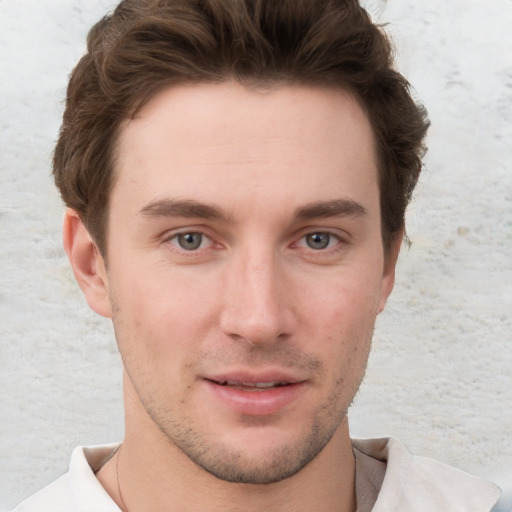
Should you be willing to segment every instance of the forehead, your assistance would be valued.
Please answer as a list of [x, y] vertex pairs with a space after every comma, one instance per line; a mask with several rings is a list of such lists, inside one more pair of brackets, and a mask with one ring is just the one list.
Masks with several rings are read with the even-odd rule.
[[361, 201], [362, 197], [377, 190], [377, 171], [374, 138], [370, 123], [356, 100], [346, 91], [327, 88], [284, 85], [261, 89], [249, 89], [235, 82], [220, 84], [202, 84], [175, 86], [158, 94], [131, 120], [123, 126], [119, 139], [116, 167], [117, 174], [111, 202], [120, 198], [137, 202], [155, 200], [160, 196], [181, 197], [207, 202], [218, 201], [246, 204], [261, 199], [260, 205], [301, 201], [305, 203], [336, 198], [344, 195], [359, 196], [349, 198]]

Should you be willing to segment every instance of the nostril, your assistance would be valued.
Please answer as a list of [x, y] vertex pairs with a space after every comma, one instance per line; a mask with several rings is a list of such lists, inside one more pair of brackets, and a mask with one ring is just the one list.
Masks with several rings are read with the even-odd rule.
[[228, 335], [234, 340], [241, 343], [246, 343], [252, 347], [256, 347], [260, 345], [266, 345], [264, 344], [274, 343], [278, 341], [283, 341], [289, 336], [284, 333], [280, 333], [275, 336], [272, 332], [262, 333], [264, 332], [259, 332], [251, 336], [249, 335], [244, 336], [239, 334], [233, 333]]

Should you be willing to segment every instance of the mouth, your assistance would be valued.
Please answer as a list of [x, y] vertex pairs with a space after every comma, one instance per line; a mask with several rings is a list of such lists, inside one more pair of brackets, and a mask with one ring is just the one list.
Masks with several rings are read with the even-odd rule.
[[242, 373], [237, 375], [235, 374], [203, 378], [207, 388], [211, 394], [210, 397], [217, 403], [222, 404], [238, 414], [254, 416], [268, 416], [289, 407], [299, 399], [307, 388], [306, 381], [289, 376], [280, 372], [272, 373], [252, 375]]
[[248, 382], [229, 380], [222, 380], [218, 381], [210, 379], [206, 379], [214, 384], [225, 387], [228, 387], [237, 390], [249, 392], [260, 392], [291, 385], [294, 383], [283, 381], [253, 382]]

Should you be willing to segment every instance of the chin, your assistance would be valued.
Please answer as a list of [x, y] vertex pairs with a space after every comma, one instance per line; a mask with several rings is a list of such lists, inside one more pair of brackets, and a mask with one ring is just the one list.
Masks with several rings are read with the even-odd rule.
[[315, 424], [307, 431], [293, 439], [289, 432], [276, 432], [276, 428], [269, 428], [249, 429], [253, 431], [238, 439], [232, 435], [226, 436], [225, 442], [206, 443], [204, 439], [200, 443], [189, 444], [178, 446], [183, 453], [198, 466], [218, 479], [229, 482], [242, 484], [265, 485], [275, 483], [291, 477], [298, 473], [320, 454], [331, 439], [337, 428], [328, 429], [322, 428]]

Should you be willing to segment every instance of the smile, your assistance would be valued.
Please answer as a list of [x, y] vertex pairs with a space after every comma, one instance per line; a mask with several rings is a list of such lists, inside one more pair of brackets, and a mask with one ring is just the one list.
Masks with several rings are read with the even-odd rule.
[[306, 391], [306, 382], [286, 379], [244, 378], [226, 378], [207, 378], [203, 380], [205, 384], [210, 399], [222, 408], [226, 408], [237, 414], [252, 416], [267, 416], [277, 413], [290, 406]]
[[258, 382], [254, 383], [231, 381], [225, 381], [215, 382], [214, 383], [219, 385], [250, 392], [255, 392], [267, 390], [285, 386], [290, 385], [289, 382], [274, 381], [270, 382]]

